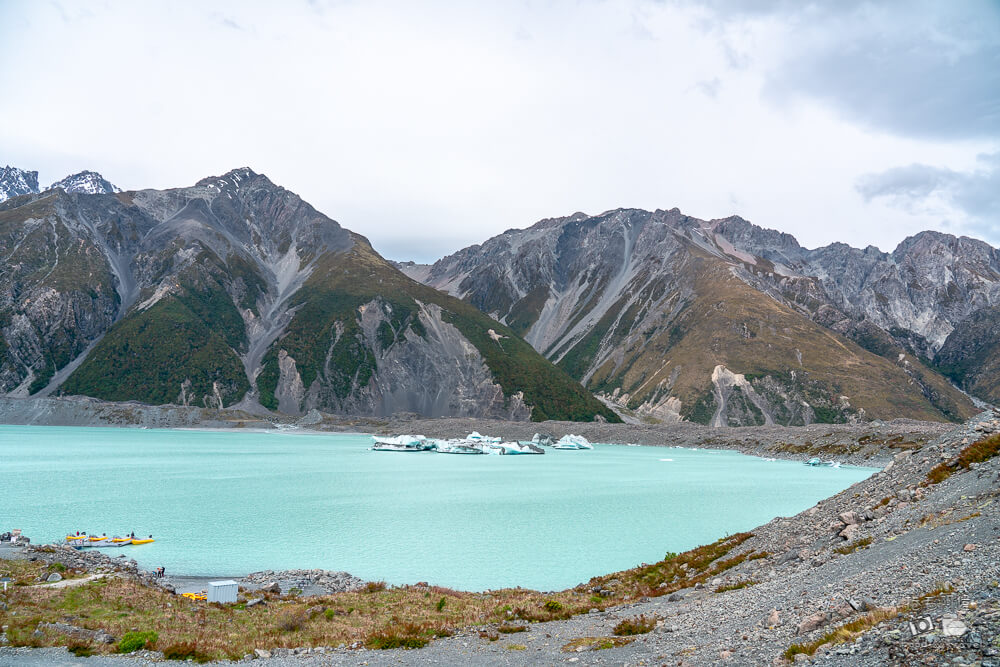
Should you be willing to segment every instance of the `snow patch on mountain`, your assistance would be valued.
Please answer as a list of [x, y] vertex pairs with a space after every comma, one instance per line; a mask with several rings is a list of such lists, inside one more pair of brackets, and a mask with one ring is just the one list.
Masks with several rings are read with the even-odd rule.
[[122, 192], [120, 188], [111, 183], [98, 173], [86, 170], [68, 176], [52, 184], [48, 190], [60, 188], [69, 193], [90, 194], [112, 194]]
[[26, 194], [34, 194], [39, 192], [38, 179], [38, 171], [27, 171], [14, 167], [6, 166], [0, 170], [0, 203], [14, 197]]

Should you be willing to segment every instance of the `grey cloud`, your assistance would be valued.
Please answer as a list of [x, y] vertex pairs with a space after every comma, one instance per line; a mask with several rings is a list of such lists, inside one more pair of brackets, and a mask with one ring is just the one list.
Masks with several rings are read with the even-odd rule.
[[710, 80], [699, 81], [695, 86], [698, 90], [706, 96], [715, 99], [718, 95], [720, 89], [722, 85], [722, 81], [717, 77], [715, 77]]
[[979, 167], [973, 171], [961, 172], [946, 168], [917, 164], [892, 168], [879, 173], [868, 174], [860, 178], [856, 186], [857, 190], [866, 201], [883, 198], [893, 205], [909, 211], [915, 211], [930, 204], [933, 200], [940, 201], [963, 215], [967, 220], [969, 227], [996, 240], [1000, 235], [1000, 153], [979, 155]]
[[819, 100], [833, 107], [853, 121], [904, 136], [937, 139], [992, 138], [1000, 137], [1000, 4], [984, 0], [961, 2], [874, 2], [862, 1], [815, 3], [784, 0], [760, 0], [738, 3], [709, 2], [697, 3], [709, 10], [717, 21], [728, 22], [776, 18], [788, 26], [788, 39], [779, 63], [766, 75], [765, 95], [780, 103], [803, 97]]

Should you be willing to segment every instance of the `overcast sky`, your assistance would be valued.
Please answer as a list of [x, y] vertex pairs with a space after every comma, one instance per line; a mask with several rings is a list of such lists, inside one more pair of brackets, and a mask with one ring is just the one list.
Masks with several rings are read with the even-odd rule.
[[890, 250], [906, 236], [926, 228], [969, 235], [1000, 245], [1000, 2], [747, 0], [739, 2], [539, 0], [485, 2], [364, 0], [253, 2], [59, 2], [0, 0], [0, 163], [38, 171], [44, 185], [81, 169], [94, 169], [124, 189], [180, 187], [239, 166], [251, 166], [371, 241], [387, 258], [426, 261], [542, 218], [623, 207], [672, 208], [706, 219], [738, 214], [757, 224], [793, 233], [808, 248], [839, 241]]

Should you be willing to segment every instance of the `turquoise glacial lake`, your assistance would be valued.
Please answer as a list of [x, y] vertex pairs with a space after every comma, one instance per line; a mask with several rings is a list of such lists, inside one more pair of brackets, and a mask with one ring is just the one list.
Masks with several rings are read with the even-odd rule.
[[36, 543], [60, 540], [71, 531], [155, 536], [154, 544], [105, 550], [135, 558], [143, 568], [166, 567], [168, 574], [235, 576], [266, 569], [315, 568], [345, 570], [363, 578], [396, 584], [424, 582], [467, 590], [520, 586], [557, 591], [603, 574], [659, 560], [669, 551], [678, 552], [799, 512], [874, 473], [871, 467], [811, 468], [796, 462], [764, 460], [730, 451], [603, 445], [589, 451], [548, 450], [544, 456], [462, 456], [427, 453], [370, 452], [371, 439], [364, 435], [16, 426], [0, 426], [0, 532], [19, 527]]

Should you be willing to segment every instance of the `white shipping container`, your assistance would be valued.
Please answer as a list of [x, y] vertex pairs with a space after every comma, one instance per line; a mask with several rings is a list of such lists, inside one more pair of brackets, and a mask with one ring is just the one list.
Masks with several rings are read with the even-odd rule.
[[236, 581], [230, 580], [222, 580], [224, 581], [209, 582], [208, 586], [207, 597], [207, 602], [233, 603], [237, 601], [238, 589], [238, 585]]

